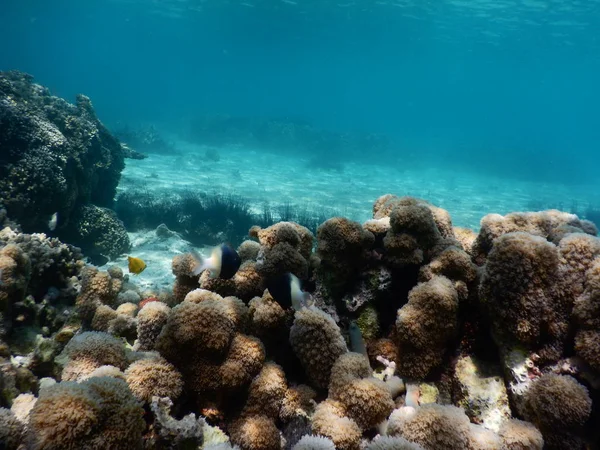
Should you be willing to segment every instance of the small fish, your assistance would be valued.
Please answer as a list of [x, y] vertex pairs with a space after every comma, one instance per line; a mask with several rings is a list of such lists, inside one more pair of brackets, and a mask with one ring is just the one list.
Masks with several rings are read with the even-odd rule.
[[359, 327], [354, 320], [350, 322], [349, 330], [350, 346], [352, 351], [356, 353], [360, 353], [368, 358], [368, 356], [364, 340], [362, 336], [362, 333]]
[[304, 307], [308, 307], [313, 303], [311, 295], [307, 292], [302, 291], [300, 280], [293, 274], [288, 272], [267, 282], [267, 288], [272, 297], [283, 307], [287, 309], [291, 306], [296, 310], [300, 310]]
[[53, 231], [56, 229], [58, 218], [58, 212], [55, 212], [51, 217], [48, 223], [48, 226], [49, 230]]
[[210, 257], [205, 258], [196, 251], [192, 249], [191, 253], [196, 261], [196, 265], [192, 272], [194, 276], [200, 274], [207, 269], [211, 278], [231, 279], [237, 272], [241, 264], [241, 259], [238, 254], [233, 248], [226, 244], [215, 247], [212, 251]]
[[134, 257], [128, 256], [128, 265], [129, 271], [130, 273], [139, 274], [146, 269], [146, 264], [142, 259]]

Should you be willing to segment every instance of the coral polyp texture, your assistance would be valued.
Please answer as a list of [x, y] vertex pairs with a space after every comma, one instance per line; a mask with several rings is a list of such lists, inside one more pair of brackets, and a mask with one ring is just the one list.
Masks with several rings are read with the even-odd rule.
[[316, 387], [325, 388], [329, 383], [331, 370], [337, 358], [348, 350], [339, 328], [331, 316], [316, 308], [305, 308], [295, 313], [295, 319], [290, 331], [290, 342], [294, 351], [300, 360], [310, 380]]
[[52, 215], [58, 211], [57, 234], [62, 238], [71, 237], [74, 243], [92, 251], [96, 244], [106, 256], [115, 256], [127, 250], [129, 242], [124, 226], [108, 208], [112, 204], [124, 165], [126, 153], [120, 143], [97, 118], [90, 99], [78, 94], [75, 105], [52, 95], [48, 89], [34, 82], [31, 76], [15, 71], [0, 73], [0, 146], [3, 150], [0, 166], [0, 198], [10, 217], [20, 223], [24, 231], [45, 230]]
[[256, 272], [265, 279], [273, 278], [282, 275], [287, 272], [291, 272], [299, 278], [304, 280], [308, 277], [310, 265], [310, 257], [312, 250], [314, 238], [310, 230], [293, 222], [281, 222], [264, 229], [253, 227], [249, 234], [259, 240], [260, 246], [256, 259]]
[[[79, 250], [48, 236], [23, 234], [15, 224], [0, 232], [0, 436], [7, 449], [148, 449], [187, 448], [255, 450], [494, 450], [589, 449], [597, 442], [600, 386], [600, 243], [594, 226], [574, 215], [557, 211], [485, 216], [479, 232], [453, 227], [450, 213], [421, 199], [384, 195], [375, 201], [372, 218], [363, 224], [338, 216], [321, 223], [315, 235], [295, 222], [282, 222], [265, 228], [253, 227], [238, 249], [242, 263], [237, 273], [228, 280], [193, 273], [197, 262], [191, 253], [172, 254], [173, 284], [164, 292], [141, 289], [135, 277], [114, 266], [101, 269], [83, 264]], [[296, 275], [313, 300], [287, 308], [267, 287], [288, 272]]]
[[27, 448], [42, 449], [88, 448], [142, 449], [142, 436], [144, 429], [143, 410], [133, 396], [125, 381], [108, 377], [97, 377], [81, 383], [63, 382], [50, 387], [42, 391], [39, 398], [30, 415], [26, 440]]
[[450, 280], [444, 277], [438, 276], [429, 281], [419, 284], [409, 292], [407, 304], [399, 309], [396, 324], [396, 333], [399, 350], [399, 373], [410, 378], [423, 378], [429, 374], [432, 369], [440, 365], [448, 345], [457, 334], [459, 301], [458, 294]]

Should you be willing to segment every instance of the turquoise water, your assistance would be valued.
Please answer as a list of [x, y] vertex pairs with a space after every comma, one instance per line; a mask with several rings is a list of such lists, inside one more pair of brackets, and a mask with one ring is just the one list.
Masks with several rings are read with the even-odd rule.
[[[349, 184], [360, 172], [378, 174], [372, 164], [399, 171], [390, 186], [402, 189], [402, 176], [409, 170], [411, 187], [422, 172], [423, 184], [435, 185], [433, 202], [454, 206], [459, 224], [475, 226], [483, 208], [491, 212], [569, 205], [573, 200], [594, 207], [597, 193], [600, 132], [597, 110], [600, 99], [600, 1], [499, 0], [495, 1], [468, 1], [267, 0], [76, 1], [2, 0], [0, 7], [0, 70], [17, 69], [33, 74], [38, 82], [71, 101], [79, 91], [91, 97], [100, 119], [113, 129], [151, 125], [174, 143], [191, 136], [200, 117], [219, 115], [239, 118], [254, 137], [262, 123], [277, 119], [292, 124], [307, 124], [330, 136], [319, 143], [295, 139], [292, 145], [272, 143], [266, 149], [244, 134], [217, 145], [223, 161], [235, 166], [236, 153], [227, 149], [286, 154], [291, 186], [267, 191], [272, 201], [287, 201], [296, 188], [311, 189], [301, 182], [322, 170], [331, 197], [307, 199], [328, 204], [347, 200]], [[510, 191], [489, 186], [487, 176], [510, 187], [514, 180], [524, 192], [510, 203]], [[470, 197], [456, 200], [456, 191], [444, 188], [446, 182], [457, 184], [470, 184]], [[181, 159], [192, 160], [197, 150], [193, 145], [174, 146]], [[229, 190], [234, 182], [220, 176], [210, 187]], [[264, 161], [256, 157], [256, 168], [245, 158], [240, 170], [260, 171]], [[470, 209], [468, 205], [477, 194], [485, 198]], [[206, 135], [196, 133], [194, 144], [202, 145]], [[385, 145], [374, 145], [366, 136], [377, 136]], [[255, 197], [248, 186], [239, 185], [237, 190]], [[417, 192], [427, 198], [432, 189], [424, 187]], [[346, 145], [340, 136], [352, 136], [352, 146]], [[130, 173], [140, 163], [128, 162]], [[361, 205], [377, 196], [370, 192]], [[369, 183], [366, 175], [359, 183]]]

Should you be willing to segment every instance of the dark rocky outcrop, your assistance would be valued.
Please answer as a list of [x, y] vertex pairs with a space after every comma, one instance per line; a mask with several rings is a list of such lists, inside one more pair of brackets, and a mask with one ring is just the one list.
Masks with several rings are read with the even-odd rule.
[[[51, 95], [48, 89], [33, 82], [32, 76], [16, 71], [0, 72], [0, 201], [11, 219], [17, 221], [25, 232], [48, 232], [48, 222], [54, 213], [58, 212], [58, 225], [54, 233], [66, 242], [81, 243], [84, 254], [92, 249], [86, 248], [81, 231], [72, 222], [85, 213], [84, 208], [96, 207], [111, 208], [127, 154], [119, 142], [97, 118], [89, 98], [83, 95], [77, 96], [75, 105]], [[121, 234], [126, 233], [121, 223], [111, 223], [111, 228], [121, 227]], [[118, 251], [126, 251], [129, 245], [127, 241]], [[101, 223], [94, 227], [101, 230]]]

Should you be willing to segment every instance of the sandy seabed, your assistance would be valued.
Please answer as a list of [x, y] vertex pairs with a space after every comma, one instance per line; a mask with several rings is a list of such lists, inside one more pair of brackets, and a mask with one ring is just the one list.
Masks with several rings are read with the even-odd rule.
[[[600, 204], [600, 186], [580, 185], [576, 186], [505, 179], [441, 168], [414, 170], [404, 168], [400, 165], [366, 165], [347, 162], [341, 171], [323, 170], [308, 167], [309, 159], [265, 152], [256, 149], [226, 148], [218, 150], [220, 161], [211, 161], [204, 157], [208, 148], [179, 141], [176, 146], [180, 153], [174, 155], [154, 154], [143, 160], [127, 160], [118, 191], [145, 189], [152, 193], [166, 196], [187, 190], [214, 193], [234, 194], [245, 198], [256, 213], [260, 212], [266, 202], [275, 209], [279, 206], [288, 203], [313, 210], [321, 210], [330, 215], [341, 215], [360, 222], [370, 219], [374, 200], [386, 193], [419, 197], [449, 211], [455, 226], [468, 227], [478, 232], [480, 219], [488, 213], [504, 214], [516, 211], [530, 211], [535, 204], [542, 209], [561, 206], [568, 209], [575, 201], [581, 204]], [[169, 287], [174, 280], [170, 268], [172, 256], [189, 250], [190, 244], [176, 237], [165, 240], [157, 239], [152, 231], [129, 233], [132, 244], [132, 255], [144, 258], [149, 267], [134, 280], [143, 288]], [[127, 260], [126, 256], [109, 263], [120, 265], [127, 273]]]

